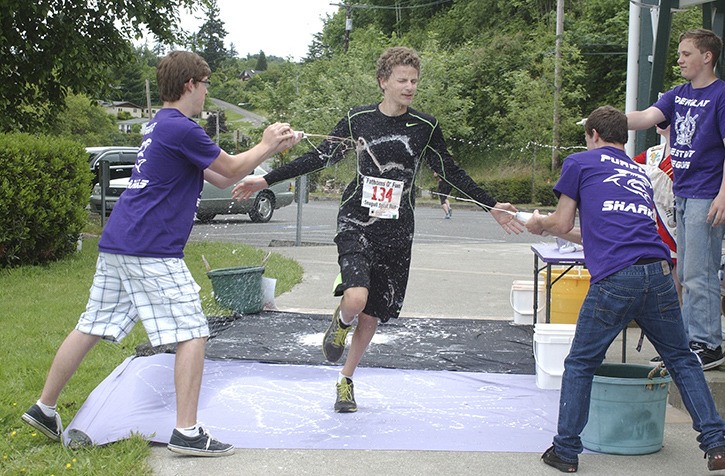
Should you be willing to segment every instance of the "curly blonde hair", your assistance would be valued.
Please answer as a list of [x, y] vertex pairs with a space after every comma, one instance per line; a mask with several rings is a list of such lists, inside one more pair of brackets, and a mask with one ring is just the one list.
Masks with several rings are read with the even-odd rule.
[[381, 80], [386, 80], [390, 78], [393, 68], [400, 65], [410, 66], [416, 69], [420, 75], [420, 66], [421, 60], [417, 53], [414, 49], [406, 47], [391, 47], [383, 52], [377, 61], [377, 79], [379, 84]]

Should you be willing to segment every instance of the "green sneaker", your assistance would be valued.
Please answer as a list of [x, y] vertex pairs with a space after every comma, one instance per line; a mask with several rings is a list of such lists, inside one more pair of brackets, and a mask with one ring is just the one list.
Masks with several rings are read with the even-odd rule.
[[334, 407], [334, 411], [340, 413], [351, 413], [357, 411], [357, 405], [354, 398], [354, 388], [353, 381], [345, 376], [344, 381], [337, 383], [337, 398]]
[[337, 362], [340, 358], [344, 350], [347, 336], [352, 326], [349, 326], [343, 328], [340, 319], [340, 308], [338, 305], [333, 314], [331, 323], [324, 335], [322, 348], [325, 358], [331, 362]]

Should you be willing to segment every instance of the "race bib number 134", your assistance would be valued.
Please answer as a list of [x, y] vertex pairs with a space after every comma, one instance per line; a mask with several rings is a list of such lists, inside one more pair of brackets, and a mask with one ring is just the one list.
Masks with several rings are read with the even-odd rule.
[[397, 219], [399, 215], [399, 208], [401, 201], [404, 182], [393, 180], [374, 177], [364, 176], [363, 183], [362, 206], [369, 208], [369, 215], [380, 218], [391, 219]]

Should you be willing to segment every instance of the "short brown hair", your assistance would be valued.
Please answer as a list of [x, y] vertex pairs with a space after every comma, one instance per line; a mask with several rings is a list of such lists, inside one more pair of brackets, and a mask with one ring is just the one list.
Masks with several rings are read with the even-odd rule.
[[628, 139], [628, 125], [627, 116], [622, 112], [611, 106], [603, 106], [596, 109], [590, 114], [585, 123], [585, 131], [588, 136], [592, 136], [594, 129], [598, 132], [602, 140], [609, 143], [618, 144], [625, 144]]
[[173, 102], [180, 99], [184, 91], [184, 84], [192, 79], [200, 81], [212, 73], [207, 63], [202, 57], [195, 53], [186, 51], [173, 51], [159, 61], [156, 74], [157, 76], [157, 83], [160, 99], [165, 102]]
[[420, 58], [414, 49], [405, 47], [391, 47], [383, 52], [377, 61], [377, 77], [378, 83], [382, 80], [386, 80], [390, 78], [393, 68], [400, 65], [412, 66], [420, 73]]
[[687, 39], [691, 40], [700, 53], [711, 52], [713, 56], [713, 65], [719, 61], [722, 48], [722, 39], [716, 35], [713, 31], [705, 29], [691, 29], [682, 33], [679, 38], [679, 43]]

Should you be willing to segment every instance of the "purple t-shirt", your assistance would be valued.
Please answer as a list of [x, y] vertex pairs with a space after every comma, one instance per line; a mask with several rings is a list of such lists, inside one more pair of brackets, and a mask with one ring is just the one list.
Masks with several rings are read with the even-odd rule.
[[641, 258], [660, 258], [671, 262], [669, 249], [663, 242], [657, 231], [652, 186], [644, 170], [621, 150], [613, 147], [603, 147], [593, 150], [571, 154], [563, 163], [561, 176], [554, 189], [557, 195], [564, 194], [577, 202], [586, 264], [590, 272], [592, 284], [635, 263]]
[[200, 126], [176, 109], [164, 108], [159, 111], [148, 125], [136, 161], [128, 188], [121, 194], [103, 231], [99, 244], [99, 250], [108, 253], [147, 257], [183, 257], [183, 249], [190, 234], [203, 185], [203, 172], [219, 155], [220, 149], [208, 136]]
[[701, 199], [712, 199], [718, 194], [723, 176], [723, 162], [725, 158], [725, 147], [722, 142], [725, 137], [725, 82], [719, 79], [706, 87], [695, 89], [689, 82], [674, 88], [666, 93], [654, 104], [664, 115], [668, 123], [672, 124], [670, 141], [671, 149], [671, 158], [674, 174], [673, 192], [678, 197]]

